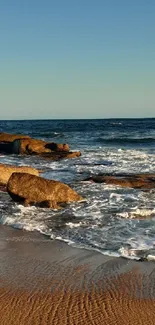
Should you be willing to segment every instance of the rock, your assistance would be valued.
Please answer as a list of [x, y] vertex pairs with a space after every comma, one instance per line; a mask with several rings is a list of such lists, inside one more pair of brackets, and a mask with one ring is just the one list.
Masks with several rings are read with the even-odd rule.
[[38, 155], [55, 160], [63, 158], [75, 158], [80, 156], [82, 154], [78, 151], [79, 152], [71, 152], [70, 153], [68, 144], [64, 144], [48, 143], [42, 140], [34, 139], [29, 138], [31, 139], [16, 139], [12, 144], [12, 153], [17, 154], [27, 154]]
[[118, 175], [113, 176], [107, 175], [98, 175], [89, 177], [84, 181], [92, 181], [98, 183], [104, 183], [108, 184], [117, 185], [124, 187], [128, 187], [138, 189], [150, 189], [155, 188], [155, 174], [144, 174], [126, 175], [120, 174]]
[[16, 139], [31, 138], [27, 135], [23, 135], [11, 134], [1, 132], [0, 135], [0, 142], [12, 142]]
[[46, 148], [45, 149], [46, 142], [42, 140], [29, 138], [30, 139], [16, 139], [12, 144], [12, 152], [16, 154], [37, 154], [45, 152], [51, 152], [51, 150]]
[[39, 176], [39, 171], [37, 169], [27, 166], [15, 166], [3, 164], [0, 164], [0, 184], [6, 185], [9, 179], [12, 174], [12, 173], [16, 172], [17, 173], [27, 173], [32, 174], [38, 176]]
[[49, 180], [36, 176], [25, 173], [13, 173], [10, 178], [7, 185], [7, 190], [11, 197], [14, 201], [23, 203], [26, 205], [38, 204], [44, 207], [59, 208], [58, 204], [64, 203], [68, 203], [74, 201], [81, 201], [84, 199], [67, 185], [60, 182], [59, 181]]
[[61, 158], [76, 158], [81, 156], [81, 152], [80, 151], [76, 151], [72, 152], [71, 151], [67, 153], [63, 153], [65, 154], [60, 157]]
[[69, 151], [69, 147], [67, 144], [63, 144], [49, 143], [42, 140], [29, 138], [30, 139], [15, 139], [17, 140], [13, 141], [12, 148], [12, 152], [18, 154], [38, 154], [54, 152], [67, 152]]
[[68, 152], [56, 152], [42, 153], [40, 156], [47, 159], [54, 160], [67, 159], [72, 158], [76, 158], [80, 156], [81, 156], [81, 152], [79, 151], [71, 152], [72, 151]]

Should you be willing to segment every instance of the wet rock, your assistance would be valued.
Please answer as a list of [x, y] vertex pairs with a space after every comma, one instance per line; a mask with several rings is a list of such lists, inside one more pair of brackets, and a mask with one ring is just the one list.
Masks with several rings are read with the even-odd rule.
[[141, 189], [150, 189], [155, 188], [155, 174], [141, 174], [129, 175], [119, 174], [114, 176], [108, 175], [97, 175], [91, 176], [85, 179], [85, 181], [92, 181], [96, 183], [104, 183], [108, 184], [117, 185], [124, 187], [127, 187]]
[[68, 144], [46, 143], [48, 142], [42, 141], [44, 140], [33, 139], [29, 138], [31, 139], [16, 139], [12, 144], [12, 152], [16, 154], [20, 154], [37, 155], [55, 160], [63, 158], [73, 158], [78, 157], [82, 154], [79, 152], [71, 152], [70, 153]]
[[15, 139], [17, 140], [13, 141], [12, 148], [12, 152], [16, 154], [37, 154], [46, 152], [50, 152], [52, 150], [45, 148], [46, 142], [42, 140], [29, 138], [30, 139]]
[[12, 173], [16, 172], [17, 173], [27, 173], [32, 174], [38, 176], [39, 176], [39, 171], [36, 169], [31, 167], [25, 166], [15, 166], [4, 164], [0, 164], [0, 184], [2, 185], [7, 184], [7, 183], [9, 179], [12, 174]]
[[43, 159], [44, 158], [51, 160], [69, 159], [70, 158], [77, 158], [81, 156], [81, 152], [79, 151], [71, 151], [69, 152], [53, 152], [43, 153], [40, 155]]
[[82, 201], [83, 199], [79, 194], [67, 185], [58, 181], [49, 180], [36, 176], [25, 173], [13, 173], [10, 178], [7, 185], [7, 190], [13, 200], [17, 202], [20, 202], [26, 205], [26, 206], [34, 204], [39, 204], [44, 207], [59, 208], [59, 204], [63, 203], [67, 203], [75, 201]]
[[75, 151], [71, 152], [72, 151], [68, 152], [65, 152], [60, 154], [59, 152], [59, 159], [64, 158], [76, 158], [81, 156], [81, 152], [79, 151]]
[[12, 147], [12, 152], [18, 154], [41, 154], [55, 152], [68, 152], [69, 150], [69, 146], [66, 144], [48, 143], [42, 140], [29, 138], [31, 139], [17, 139], [13, 142]]

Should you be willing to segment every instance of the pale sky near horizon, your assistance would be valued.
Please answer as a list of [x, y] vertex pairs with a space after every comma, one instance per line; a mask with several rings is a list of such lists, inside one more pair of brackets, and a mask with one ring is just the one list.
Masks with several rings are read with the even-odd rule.
[[1, 69], [0, 74], [0, 119], [59, 118], [89, 118], [134, 117], [155, 117], [155, 0], [149, 0], [67, 0], [41, 0], [29, 0], [25, 1], [17, 0], [0, 0], [0, 43], [1, 47], [0, 54]]

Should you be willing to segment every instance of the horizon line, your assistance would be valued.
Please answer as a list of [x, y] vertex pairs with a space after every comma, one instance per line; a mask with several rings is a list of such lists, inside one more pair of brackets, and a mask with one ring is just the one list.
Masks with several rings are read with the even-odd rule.
[[34, 121], [38, 120], [39, 121], [44, 120], [44, 121], [61, 120], [115, 120], [113, 119], [118, 120], [119, 120], [123, 119], [121, 120], [127, 119], [125, 120], [130, 119], [130, 120], [137, 119], [141, 119], [139, 120], [146, 119], [155, 119], [155, 117], [107, 117], [103, 118], [103, 117], [101, 118], [34, 118], [30, 119], [32, 118], [24, 119], [26, 118], [16, 119], [0, 119], [0, 121]]

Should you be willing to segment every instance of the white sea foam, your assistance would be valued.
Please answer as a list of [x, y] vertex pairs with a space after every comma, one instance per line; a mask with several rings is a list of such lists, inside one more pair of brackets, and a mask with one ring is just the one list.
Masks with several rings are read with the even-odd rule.
[[36, 231], [42, 232], [47, 230], [47, 228], [43, 218], [41, 218], [41, 215], [39, 215], [37, 208], [33, 207], [24, 207], [21, 205], [16, 205], [12, 207], [12, 210], [7, 213], [2, 213], [0, 221], [2, 225], [9, 225], [15, 228], [20, 229], [24, 229], [28, 231]]
[[122, 248], [119, 249], [119, 253], [121, 257], [124, 257], [130, 259], [136, 260], [140, 260], [155, 261], [155, 255], [151, 254], [150, 254], [145, 250], [136, 250], [122, 247]]
[[69, 222], [65, 224], [67, 225], [65, 226], [68, 226], [70, 228], [79, 228], [79, 227], [84, 225], [84, 223], [83, 222], [75, 223]]
[[75, 244], [74, 241], [67, 239], [63, 238], [60, 236], [56, 236], [55, 239], [66, 242], [67, 243], [70, 245], [74, 245]]
[[147, 260], [150, 261], [155, 261], [155, 255], [148, 254], [147, 256]]
[[133, 259], [138, 260], [142, 257], [138, 256], [137, 255], [137, 251], [132, 249], [121, 247], [123, 248], [120, 248], [118, 252], [119, 252], [120, 256], [123, 257]]
[[134, 211], [127, 212], [117, 213], [117, 216], [121, 216], [119, 217], [124, 218], [126, 219], [128, 218], [132, 219], [137, 218], [142, 218], [155, 217], [155, 209], [138, 209], [140, 208], [137, 209]]

